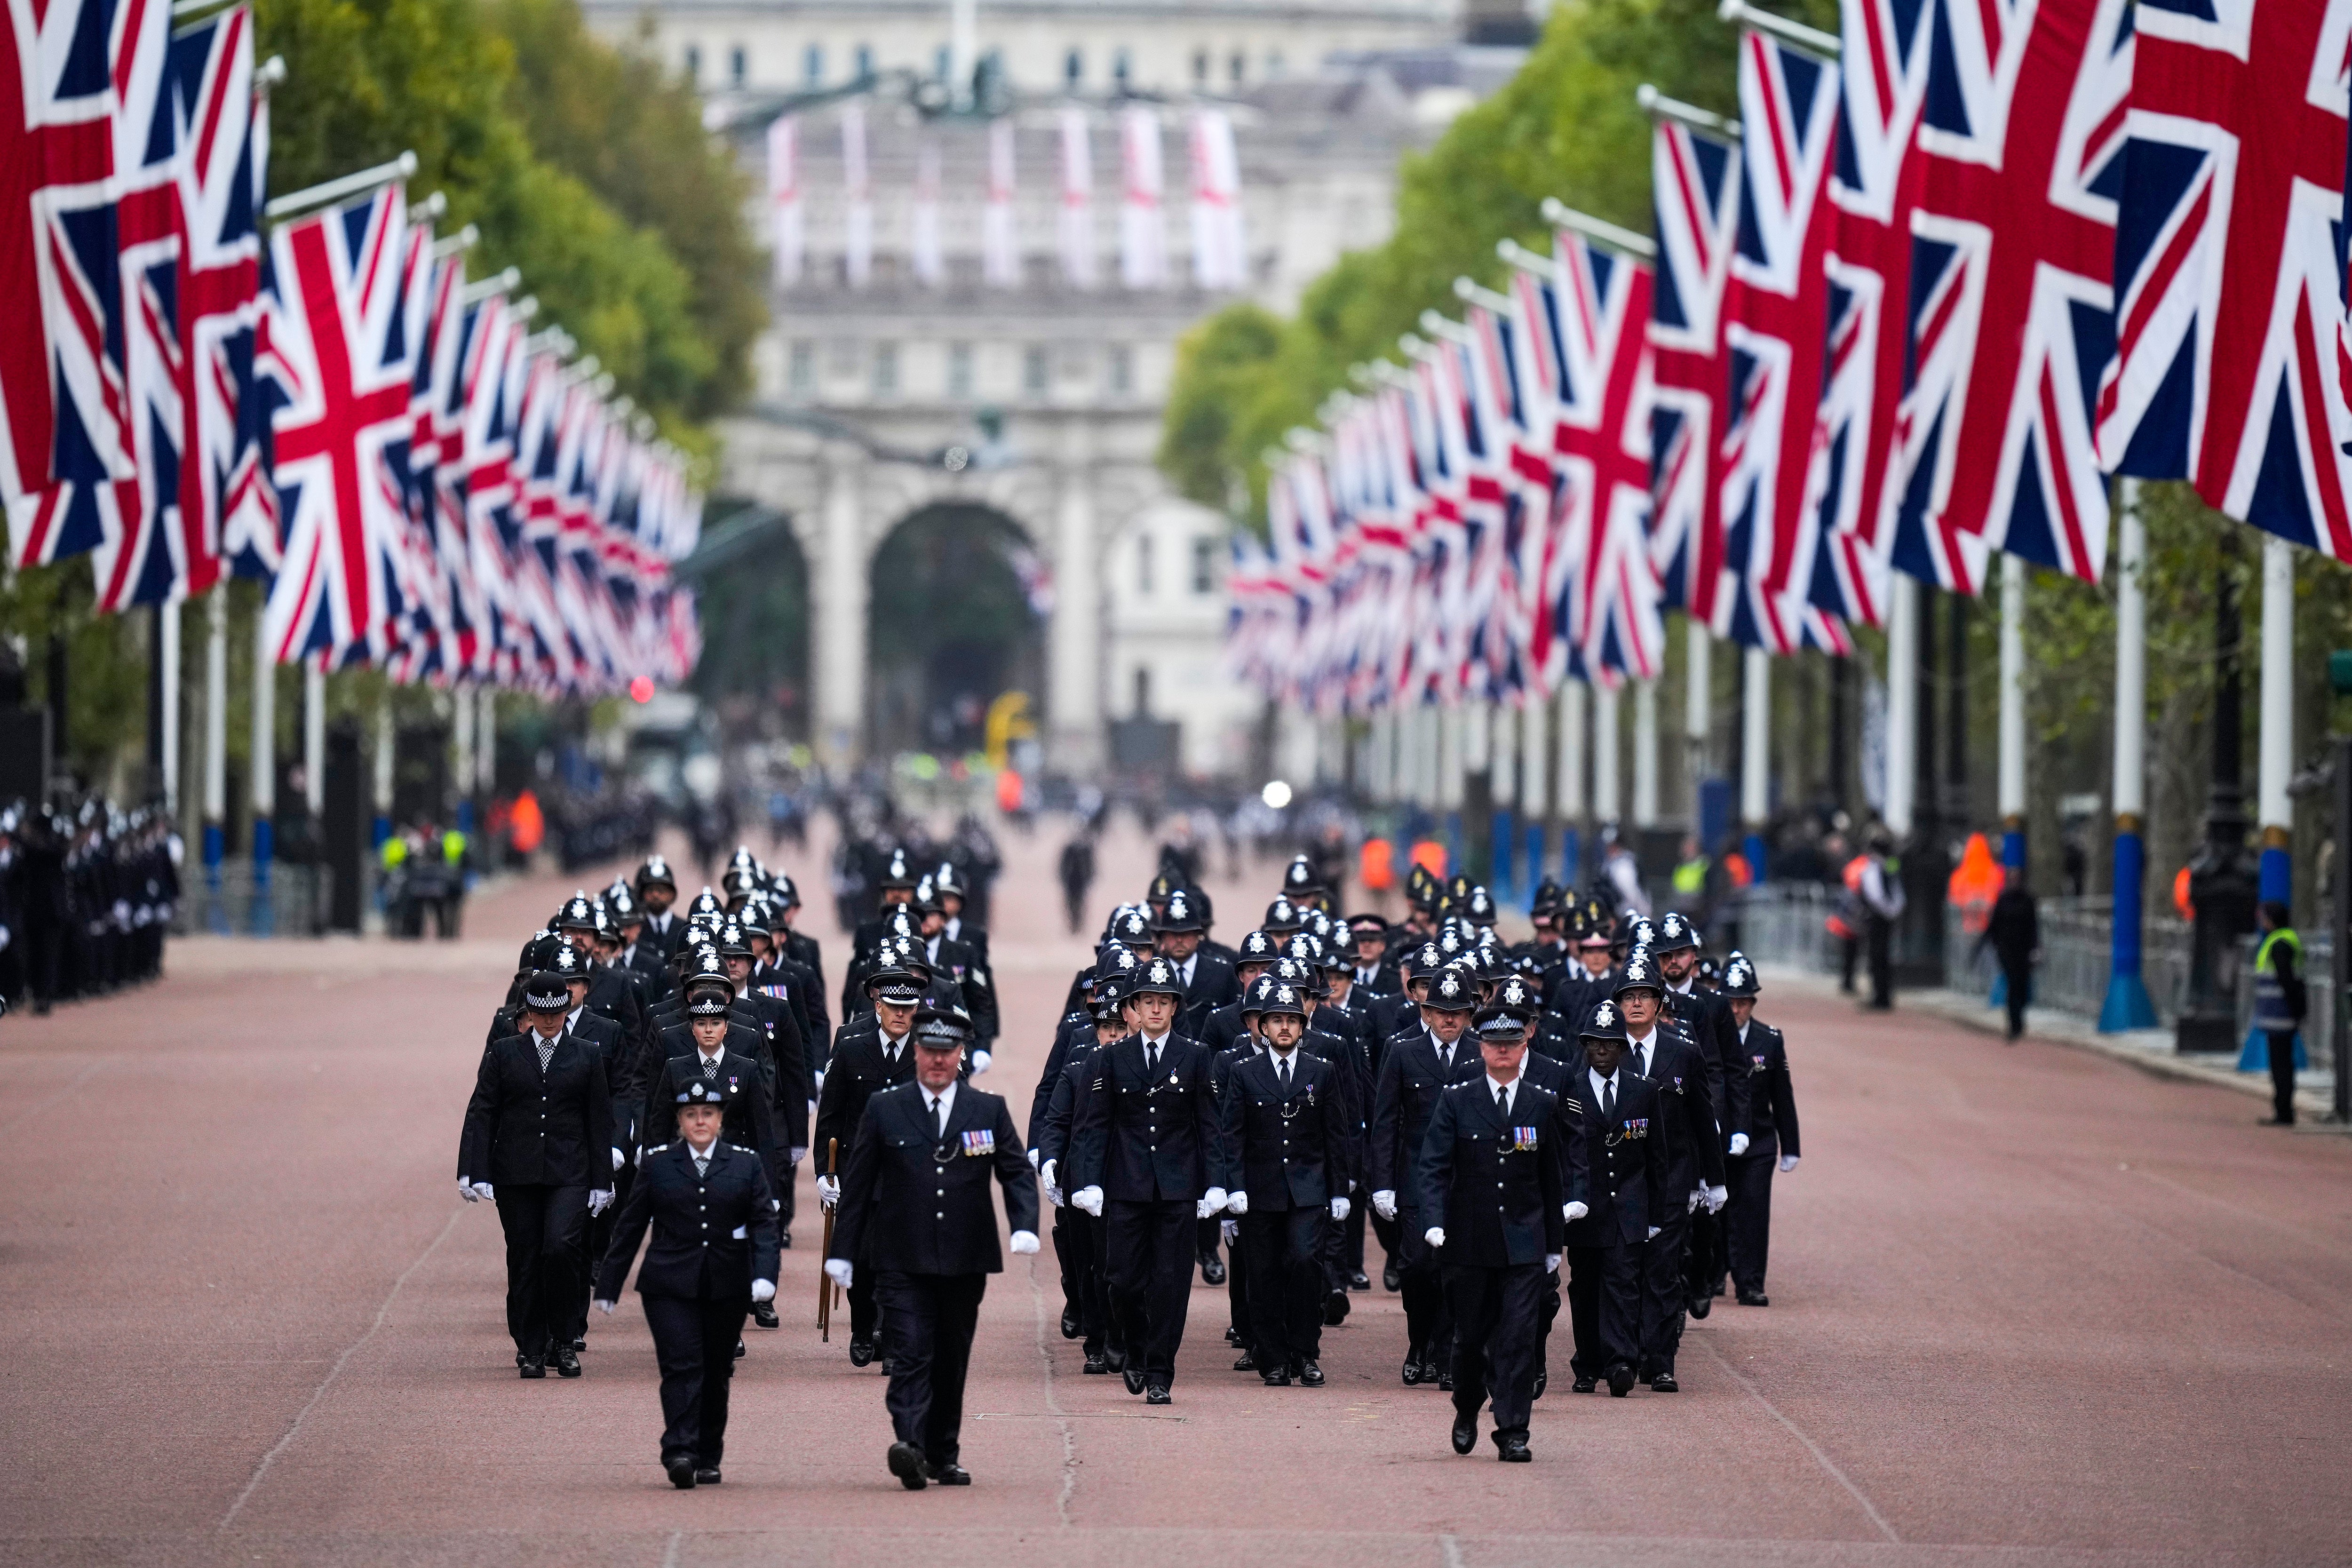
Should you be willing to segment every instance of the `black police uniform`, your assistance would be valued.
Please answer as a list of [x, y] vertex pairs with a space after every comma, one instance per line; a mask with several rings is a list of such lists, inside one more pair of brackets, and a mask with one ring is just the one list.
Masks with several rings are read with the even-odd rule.
[[1651, 1228], [1665, 1226], [1682, 1210], [1682, 1200], [1671, 1190], [1664, 1110], [1655, 1086], [1621, 1061], [1612, 1085], [1596, 1092], [1585, 1063], [1575, 1066], [1586, 1153], [1588, 1214], [1567, 1226], [1570, 1311], [1574, 1345], [1570, 1369], [1583, 1389], [1620, 1372], [1612, 1392], [1629, 1387], [1642, 1352], [1640, 1265]]
[[[872, 1095], [914, 1079], [912, 1032], [890, 1043], [880, 1034], [875, 1015], [868, 1014], [865, 1027], [846, 1026], [836, 1038], [833, 1057], [820, 1096], [811, 1146], [822, 1174], [828, 1157], [834, 1162], [835, 1176], [846, 1171], [855, 1152], [855, 1141]], [[850, 1254], [856, 1265], [847, 1294], [851, 1314], [849, 1352], [855, 1364], [866, 1365], [875, 1352], [878, 1321], [873, 1270]]]
[[1247, 1194], [1247, 1209], [1239, 1218], [1238, 1236], [1250, 1287], [1251, 1349], [1262, 1378], [1274, 1384], [1302, 1375], [1315, 1386], [1323, 1383], [1318, 1362], [1327, 1286], [1322, 1258], [1332, 1198], [1347, 1196], [1353, 1175], [1353, 1139], [1339, 1067], [1297, 1048], [1285, 1059], [1269, 1049], [1243, 1059], [1226, 1079], [1220, 1103], [1219, 1175], [1213, 1184]]
[[508, 1269], [507, 1318], [525, 1373], [547, 1361], [558, 1332], [564, 1336], [555, 1353], [570, 1374], [570, 1332], [584, 1272], [588, 1194], [611, 1189], [612, 1108], [602, 1054], [592, 1045], [560, 1033], [543, 1062], [536, 1035], [516, 1034], [495, 1042], [484, 1051], [465, 1117], [458, 1163], [459, 1177], [491, 1184], [505, 1237]]
[[776, 1281], [780, 1258], [773, 1197], [764, 1163], [752, 1150], [727, 1142], [722, 1133], [700, 1163], [683, 1137], [648, 1151], [600, 1270], [596, 1295], [602, 1300], [615, 1301], [649, 1224], [654, 1234], [635, 1281], [656, 1351], [665, 1425], [660, 1455], [666, 1468], [685, 1463], [705, 1481], [715, 1480], [723, 1456], [735, 1347], [750, 1308], [752, 1280]]
[[958, 1463], [965, 1373], [986, 1276], [1003, 1268], [990, 1187], [992, 1177], [1003, 1185], [1005, 1214], [1013, 1232], [1036, 1232], [1037, 1200], [1034, 1182], [1004, 1100], [963, 1081], [953, 1085], [942, 1126], [929, 1109], [929, 1093], [917, 1081], [883, 1089], [867, 1100], [842, 1189], [831, 1258], [853, 1261], [852, 1284], [874, 1271], [891, 1372], [887, 1400], [898, 1441], [918, 1449], [935, 1478]]
[[1663, 1016], [1650, 1034], [1645, 1071], [1643, 1044], [1629, 1040], [1625, 1067], [1652, 1079], [1660, 1091], [1666, 1137], [1670, 1214], [1659, 1236], [1645, 1243], [1641, 1268], [1643, 1280], [1641, 1376], [1646, 1381], [1673, 1377], [1687, 1308], [1685, 1255], [1691, 1236], [1689, 1194], [1702, 1186], [1719, 1186], [1724, 1181], [1724, 1139], [1713, 1118], [1706, 1080], [1707, 1058], [1673, 1029]]
[[1442, 1380], [1452, 1322], [1438, 1262], [1423, 1238], [1433, 1222], [1421, 1215], [1415, 1170], [1423, 1137], [1443, 1089], [1484, 1072], [1475, 1037], [1466, 1029], [1445, 1054], [1426, 1028], [1398, 1036], [1389, 1042], [1376, 1089], [1364, 1163], [1366, 1192], [1392, 1191], [1395, 1194], [1401, 1292], [1407, 1320], [1409, 1383]]
[[1555, 1150], [1557, 1107], [1554, 1097], [1522, 1075], [1510, 1085], [1508, 1110], [1497, 1103], [1496, 1086], [1483, 1070], [1477, 1078], [1448, 1086], [1439, 1096], [1422, 1143], [1415, 1183], [1422, 1224], [1445, 1231], [1440, 1258], [1456, 1323], [1453, 1372], [1456, 1451], [1468, 1452], [1462, 1432], [1475, 1438], [1477, 1412], [1492, 1397], [1495, 1442], [1502, 1458], [1523, 1457], [1533, 1393], [1536, 1348], [1548, 1256], [1563, 1250], [1562, 1163]]
[[1749, 1088], [1746, 1130], [1750, 1140], [1744, 1154], [1727, 1157], [1728, 1264], [1739, 1300], [1763, 1304], [1769, 1236], [1771, 1191], [1778, 1157], [1801, 1155], [1799, 1125], [1782, 1032], [1752, 1017], [1748, 1026], [1738, 1035]]

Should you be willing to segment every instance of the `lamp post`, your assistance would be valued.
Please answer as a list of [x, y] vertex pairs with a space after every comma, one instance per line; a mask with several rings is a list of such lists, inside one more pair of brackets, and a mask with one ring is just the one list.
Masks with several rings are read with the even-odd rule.
[[2216, 670], [2211, 726], [2212, 752], [2204, 842], [2189, 863], [2189, 894], [2194, 912], [2188, 995], [2176, 1025], [2176, 1048], [2182, 1053], [2234, 1051], [2238, 942], [2254, 927], [2257, 889], [2254, 868], [2246, 850], [2247, 820], [2242, 784], [2242, 616], [2235, 574], [2239, 548], [2234, 532], [2223, 533], [2223, 568], [2219, 574], [2214, 624]]

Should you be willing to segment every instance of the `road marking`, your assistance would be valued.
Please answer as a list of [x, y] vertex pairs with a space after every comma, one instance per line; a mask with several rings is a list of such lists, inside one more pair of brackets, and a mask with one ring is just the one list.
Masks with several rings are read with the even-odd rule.
[[1069, 1504], [1076, 1484], [1075, 1429], [1058, 1402], [1054, 1368], [1046, 1336], [1046, 1311], [1044, 1295], [1037, 1282], [1036, 1255], [1031, 1255], [1027, 1281], [1032, 1294], [1035, 1347], [1042, 1364], [1045, 1405], [1055, 1419], [1063, 1445], [1062, 1477], [1055, 1501], [1058, 1522], [1066, 1529], [1071, 1525]]
[[215, 1531], [225, 1532], [264, 1479], [277, 1458], [293, 1443], [305, 1419], [340, 1376], [352, 1357], [369, 1343], [382, 1329], [391, 1308], [413, 1275], [429, 1259], [454, 1229], [464, 1206], [455, 1205], [444, 1228], [395, 1280], [366, 1332], [341, 1352], [276, 1444], [261, 1458], [246, 1485], [230, 1506]]
[[1465, 1560], [1456, 1536], [1446, 1532], [1439, 1537], [1443, 1552], [1445, 1568], [1465, 1568]]
[[1801, 1443], [1823, 1471], [1847, 1491], [1890, 1543], [1902, 1544], [1901, 1538], [1861, 1489], [1811, 1437], [1768, 1399], [1755, 1384], [1737, 1371], [1706, 1338], [1694, 1336], [1723, 1372], [1744, 1389], [1780, 1425]]
[[682, 1530], [672, 1530], [667, 1539], [662, 1563], [662, 1568], [678, 1568], [680, 1561], [680, 1551], [683, 1533]]

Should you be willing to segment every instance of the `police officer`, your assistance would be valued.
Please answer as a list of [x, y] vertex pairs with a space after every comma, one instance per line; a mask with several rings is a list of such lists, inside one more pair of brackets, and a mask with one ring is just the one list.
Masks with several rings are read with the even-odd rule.
[[1663, 1111], [1655, 1085], [1622, 1067], [1627, 1043], [1622, 1017], [1614, 1003], [1604, 1000], [1591, 1007], [1579, 1033], [1583, 1058], [1572, 1079], [1583, 1129], [1589, 1213], [1572, 1215], [1567, 1229], [1570, 1310], [1574, 1345], [1571, 1365], [1574, 1393], [1591, 1393], [1605, 1376], [1614, 1397], [1624, 1397], [1633, 1385], [1642, 1349], [1640, 1265], [1645, 1247], [1681, 1209], [1670, 1181]]
[[1675, 1365], [1686, 1310], [1684, 1250], [1689, 1237], [1689, 1215], [1704, 1204], [1718, 1211], [1725, 1201], [1722, 1135], [1715, 1121], [1706, 1087], [1706, 1060], [1696, 1048], [1662, 1022], [1660, 1010], [1664, 989], [1655, 961], [1645, 947], [1632, 948], [1618, 975], [1613, 999], [1625, 1024], [1630, 1067], [1659, 1088], [1666, 1127], [1669, 1182], [1677, 1201], [1662, 1233], [1645, 1243], [1643, 1263], [1643, 1357], [1639, 1374], [1656, 1393], [1678, 1392]]
[[[1098, 1074], [1099, 1051], [1128, 1033], [1123, 1002], [1127, 977], [1116, 972], [1102, 976], [1093, 989], [1095, 1016], [1084, 1023], [1085, 1036], [1056, 1044], [1058, 1066], [1033, 1115], [1030, 1129], [1032, 1161], [1055, 1212], [1054, 1239], [1066, 1295], [1061, 1327], [1065, 1339], [1083, 1339], [1083, 1373], [1098, 1375], [1125, 1368], [1125, 1350], [1110, 1313], [1106, 1279], [1106, 1248], [1100, 1221], [1070, 1204], [1059, 1182], [1075, 1116]], [[1135, 960], [1125, 949], [1114, 949], [1132, 971]]]
[[1724, 971], [1723, 992], [1728, 1004], [1748, 1085], [1747, 1138], [1743, 1151], [1726, 1160], [1729, 1262], [1737, 1300], [1740, 1305], [1768, 1307], [1765, 1285], [1774, 1171], [1793, 1172], [1800, 1160], [1799, 1125], [1782, 1033], [1753, 1016], [1759, 987], [1754, 965], [1743, 956], [1734, 952]]
[[686, 979], [686, 1005], [692, 1048], [667, 1058], [646, 1088], [639, 1140], [647, 1150], [675, 1141], [674, 1110], [677, 1094], [690, 1082], [706, 1082], [721, 1095], [730, 1142], [757, 1152], [768, 1171], [772, 1191], [789, 1171], [789, 1152], [775, 1130], [770, 1086], [758, 1058], [740, 1048], [757, 1038], [730, 1017], [734, 991], [721, 958], [708, 949]]
[[1122, 1373], [1128, 1390], [1158, 1405], [1171, 1403], [1174, 1357], [1182, 1338], [1196, 1248], [1195, 1222], [1223, 1210], [1228, 1194], [1214, 1182], [1216, 1126], [1210, 1058], [1202, 1045], [1172, 1030], [1185, 988], [1173, 963], [1156, 956], [1139, 971], [1125, 1004], [1132, 1033], [1101, 1052], [1099, 1086], [1087, 1099], [1075, 1123], [1066, 1184], [1076, 1205], [1104, 1221], [1114, 1310], [1120, 1319], [1129, 1360]]
[[672, 910], [678, 891], [673, 874], [663, 858], [656, 854], [641, 865], [634, 879], [635, 895], [645, 916], [639, 940], [665, 957], [675, 954], [683, 940], [686, 921]]
[[1325, 1288], [1322, 1258], [1327, 1219], [1343, 1223], [1349, 1210], [1355, 1140], [1340, 1080], [1343, 1068], [1299, 1050], [1308, 1020], [1306, 998], [1297, 984], [1268, 973], [1255, 982], [1250, 1002], [1265, 1050], [1243, 1059], [1232, 1072], [1220, 1097], [1219, 1186], [1227, 1191], [1226, 1209], [1235, 1215], [1248, 1279], [1253, 1357], [1267, 1386], [1325, 1384], [1318, 1361]]
[[523, 987], [527, 1029], [500, 1038], [484, 1051], [464, 1121], [457, 1179], [466, 1200], [496, 1202], [506, 1241], [509, 1279], [506, 1313], [521, 1377], [543, 1378], [551, 1358], [562, 1377], [582, 1375], [569, 1331], [581, 1292], [588, 1218], [610, 1203], [613, 1192], [608, 1152], [614, 1142], [612, 1107], [601, 1053], [567, 1035], [562, 1025], [572, 1000], [565, 976], [540, 971]]
[[721, 1140], [728, 1101], [719, 1086], [697, 1079], [681, 1087], [672, 1100], [677, 1137], [648, 1152], [599, 1272], [596, 1305], [611, 1314], [649, 1223], [654, 1234], [636, 1283], [656, 1349], [665, 1423], [659, 1457], [674, 1487], [719, 1484], [735, 1346], [750, 1307], [774, 1297], [779, 1261], [774, 1198], [765, 1167], [754, 1151]]
[[[1475, 986], [1468, 975], [1449, 966], [1427, 976], [1420, 1031], [1397, 1036], [1388, 1045], [1376, 1090], [1365, 1162], [1365, 1177], [1376, 1215], [1398, 1224], [1401, 1253], [1398, 1268], [1409, 1336], [1402, 1379], [1408, 1386], [1429, 1382], [1450, 1387], [1452, 1373], [1446, 1357], [1451, 1325], [1437, 1258], [1422, 1238], [1429, 1226], [1423, 1221], [1414, 1166], [1439, 1096], [1448, 1085], [1475, 1076], [1480, 1065], [1475, 1045], [1463, 1037], [1477, 1008]], [[1424, 975], [1416, 970], [1414, 984], [1423, 984]]]
[[992, 1177], [1001, 1184], [1015, 1255], [1038, 1252], [1036, 1186], [1004, 1100], [958, 1080], [971, 1026], [956, 1011], [925, 1006], [914, 1021], [915, 1081], [884, 1089], [869, 1098], [840, 1193], [838, 1223], [825, 1272], [846, 1289], [869, 1268], [876, 1276], [890, 1370], [887, 1400], [896, 1438], [887, 1451], [887, 1467], [908, 1489], [971, 1483], [960, 1460], [960, 1428], [970, 1349], [987, 1275], [1003, 1270], [989, 1187]]
[[[835, 1205], [842, 1189], [839, 1172], [845, 1169], [855, 1152], [855, 1139], [872, 1095], [913, 1079], [916, 1068], [911, 1034], [925, 991], [924, 976], [895, 962], [874, 973], [866, 990], [871, 1001], [870, 1028], [845, 1026], [838, 1037], [820, 1096], [813, 1145], [820, 1161], [831, 1161], [835, 1169], [820, 1174], [817, 1184], [822, 1203]], [[871, 1268], [858, 1272], [858, 1283], [845, 1287], [852, 1312], [848, 1354], [853, 1365], [863, 1367], [872, 1363], [877, 1350], [877, 1309]]]
[[1524, 1014], [1494, 1006], [1477, 1016], [1482, 1075], [1450, 1085], [1439, 1095], [1420, 1150], [1415, 1178], [1423, 1243], [1440, 1257], [1454, 1316], [1453, 1447], [1466, 1456], [1476, 1442], [1479, 1411], [1491, 1400], [1496, 1457], [1506, 1462], [1528, 1462], [1528, 1435], [1545, 1277], [1559, 1267], [1567, 1219], [1562, 1162], [1554, 1147], [1559, 1110], [1556, 1098], [1520, 1073], [1529, 1029]]

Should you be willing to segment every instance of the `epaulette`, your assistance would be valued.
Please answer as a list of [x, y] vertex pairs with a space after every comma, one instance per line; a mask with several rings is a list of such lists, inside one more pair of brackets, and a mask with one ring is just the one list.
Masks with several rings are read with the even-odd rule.
[[647, 1154], [657, 1154], [666, 1151], [668, 1145], [665, 1143], [660, 1145], [655, 1145], [643, 1152]]
[[740, 1145], [730, 1144], [729, 1147], [744, 1153], [753, 1153], [754, 1151], [746, 1146]]

